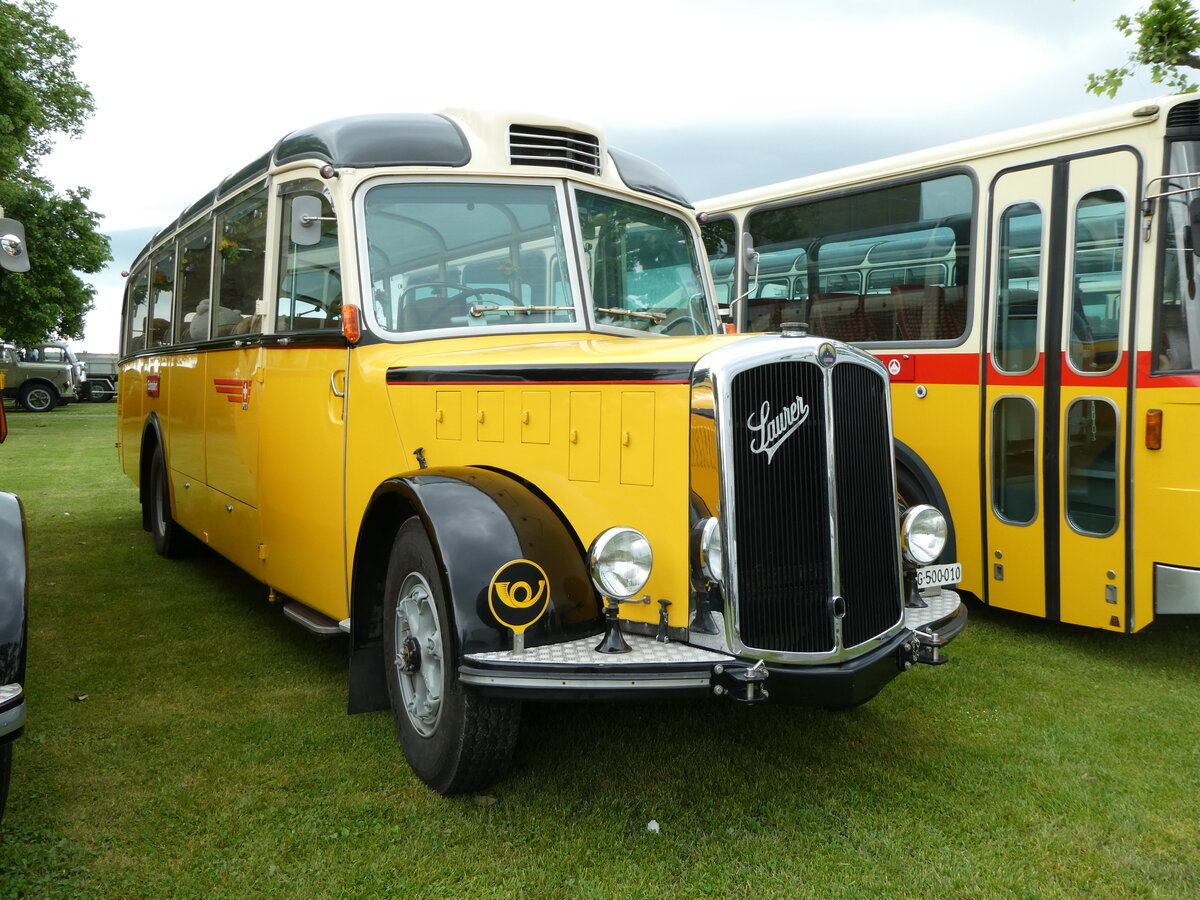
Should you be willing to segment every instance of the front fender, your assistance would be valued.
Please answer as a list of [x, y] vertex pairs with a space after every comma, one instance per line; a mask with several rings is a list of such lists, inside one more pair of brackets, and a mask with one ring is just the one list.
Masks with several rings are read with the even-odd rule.
[[382, 630], [384, 551], [390, 552], [391, 540], [380, 540], [380, 532], [393, 536], [404, 518], [413, 514], [419, 516], [430, 538], [442, 572], [454, 618], [456, 656], [459, 662], [465, 653], [513, 649], [513, 632], [496, 618], [489, 603], [489, 593], [500, 570], [513, 561], [526, 560], [536, 563], [545, 574], [549, 596], [545, 613], [524, 632], [527, 648], [569, 640], [602, 631], [601, 603], [587, 573], [583, 550], [562, 517], [547, 500], [513, 477], [490, 470], [464, 467], [433, 469], [388, 480], [375, 491], [356, 549], [351, 616], [351, 712], [380, 707], [387, 695], [379, 690], [383, 683]]

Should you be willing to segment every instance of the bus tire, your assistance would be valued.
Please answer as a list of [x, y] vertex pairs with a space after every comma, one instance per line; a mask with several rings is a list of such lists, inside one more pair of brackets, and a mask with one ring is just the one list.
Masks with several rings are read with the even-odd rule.
[[186, 532], [173, 518], [171, 510], [169, 481], [162, 447], [156, 445], [150, 468], [150, 488], [147, 501], [150, 506], [149, 522], [155, 551], [161, 556], [167, 558], [178, 558], [184, 554], [188, 537]]
[[12, 761], [12, 753], [13, 741], [8, 741], [0, 744], [0, 820], [3, 817], [10, 786]]
[[58, 391], [52, 386], [42, 382], [26, 382], [19, 391], [18, 399], [21, 406], [27, 411], [32, 413], [53, 411], [59, 404], [60, 398]]
[[401, 526], [394, 541], [385, 584], [383, 640], [386, 681], [398, 739], [407, 760], [416, 775], [432, 789], [443, 796], [480, 791], [501, 780], [509, 768], [519, 731], [520, 703], [492, 699], [464, 692], [456, 676], [454, 625], [433, 546], [419, 518], [411, 517]]

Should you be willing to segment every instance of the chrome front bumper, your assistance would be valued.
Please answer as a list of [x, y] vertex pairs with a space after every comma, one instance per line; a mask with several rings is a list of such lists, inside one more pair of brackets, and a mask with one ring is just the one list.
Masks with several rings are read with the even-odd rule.
[[[720, 636], [692, 635], [693, 643], [674, 641], [664, 643], [647, 636], [625, 632], [624, 637], [631, 650], [626, 653], [598, 653], [601, 635], [520, 650], [467, 652], [459, 669], [460, 682], [484, 693], [504, 697], [593, 699], [634, 694], [712, 693], [714, 672], [751, 668], [758, 660], [738, 657], [724, 650]], [[878, 647], [859, 656], [824, 665], [768, 665], [773, 680], [813, 680], [812, 700], [819, 701], [822, 684], [832, 693], [852, 698], [862, 693], [859, 684], [876, 685], [919, 661], [935, 665], [946, 661], [939, 651], [967, 626], [967, 610], [956, 591], [942, 590], [923, 595], [927, 607], [905, 611], [905, 627]], [[875, 671], [869, 678], [862, 673], [869, 668]], [[696, 640], [703, 639], [708, 646], [698, 646]]]
[[0, 741], [22, 729], [25, 723], [25, 706], [23, 689], [20, 684], [0, 685]]

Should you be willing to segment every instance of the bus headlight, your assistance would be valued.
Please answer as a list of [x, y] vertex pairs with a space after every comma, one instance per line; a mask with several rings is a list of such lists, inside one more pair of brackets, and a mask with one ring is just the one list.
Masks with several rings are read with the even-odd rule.
[[638, 531], [632, 528], [614, 527], [603, 532], [593, 541], [588, 555], [591, 578], [598, 591], [606, 597], [619, 600], [631, 598], [644, 587], [651, 573], [653, 558], [649, 540]]
[[935, 507], [923, 504], [912, 507], [907, 510], [901, 523], [901, 544], [904, 555], [911, 562], [918, 565], [929, 565], [938, 558], [945, 546], [948, 534], [948, 527], [944, 515]]
[[719, 520], [715, 517], [709, 517], [699, 522], [695, 527], [696, 542], [694, 545], [701, 571], [710, 582], [719, 584], [723, 581], [724, 565], [723, 543]]

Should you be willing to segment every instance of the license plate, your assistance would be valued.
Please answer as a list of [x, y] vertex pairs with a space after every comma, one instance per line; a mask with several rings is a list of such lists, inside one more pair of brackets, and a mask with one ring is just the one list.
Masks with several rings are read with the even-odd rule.
[[941, 565], [924, 567], [916, 569], [916, 585], [919, 590], [946, 586], [955, 584], [962, 580], [962, 566], [958, 563], [950, 563]]

